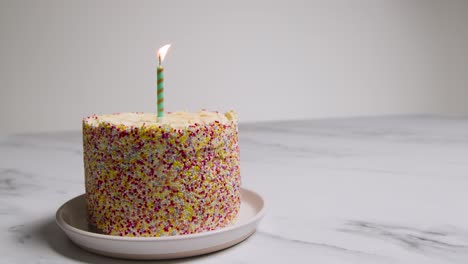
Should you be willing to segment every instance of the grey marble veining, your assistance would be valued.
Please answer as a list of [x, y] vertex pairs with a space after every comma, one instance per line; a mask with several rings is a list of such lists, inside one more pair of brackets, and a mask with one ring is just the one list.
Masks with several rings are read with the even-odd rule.
[[[269, 209], [256, 234], [238, 246], [210, 255], [166, 262], [228, 263], [468, 263], [468, 117], [419, 116], [350, 118], [240, 124], [241, 164], [243, 185], [262, 193], [268, 201]], [[54, 215], [57, 208], [66, 201], [84, 192], [81, 137], [80, 131], [14, 135], [0, 137], [0, 263], [132, 263], [99, 256], [83, 251], [71, 243], [54, 223]]]

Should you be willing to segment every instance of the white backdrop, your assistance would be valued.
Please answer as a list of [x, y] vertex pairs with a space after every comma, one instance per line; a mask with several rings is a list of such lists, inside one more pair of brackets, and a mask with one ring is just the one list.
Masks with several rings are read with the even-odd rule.
[[165, 96], [166, 110], [237, 109], [242, 121], [318, 118], [322, 117], [436, 112], [441, 113], [464, 113], [468, 111], [467, 97], [468, 71], [468, 1], [357, 0], [353, 1], [250, 1], [246, 0], [228, 1], [211, 0], [191, 1], [95, 1], [31, 0], [27, 1], [0, 1], [0, 90], [0, 115], [3, 133], [80, 129], [82, 117], [89, 114], [131, 111], [156, 111], [155, 81], [156, 49], [167, 43], [173, 44], [165, 63], [166, 83]]

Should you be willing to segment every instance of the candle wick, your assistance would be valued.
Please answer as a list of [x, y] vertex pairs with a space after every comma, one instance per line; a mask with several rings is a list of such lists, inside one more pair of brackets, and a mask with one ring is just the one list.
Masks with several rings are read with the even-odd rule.
[[158, 56], [159, 65], [160, 67], [162, 62], [161, 61], [161, 56], [159, 53]]

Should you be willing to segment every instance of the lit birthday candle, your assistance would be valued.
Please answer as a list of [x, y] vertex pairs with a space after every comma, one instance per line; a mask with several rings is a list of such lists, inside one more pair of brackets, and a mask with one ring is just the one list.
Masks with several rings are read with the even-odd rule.
[[157, 77], [157, 113], [160, 118], [164, 117], [164, 68], [162, 67], [162, 63], [171, 44], [167, 44], [159, 49], [157, 54], [158, 58]]

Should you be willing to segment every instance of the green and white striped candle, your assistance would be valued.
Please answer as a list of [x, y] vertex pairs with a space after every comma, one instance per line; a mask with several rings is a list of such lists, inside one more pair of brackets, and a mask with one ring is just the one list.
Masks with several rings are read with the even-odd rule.
[[164, 117], [164, 68], [162, 67], [162, 63], [169, 48], [170, 48], [170, 44], [167, 44], [159, 49], [158, 54], [157, 80], [157, 114], [158, 118], [160, 118]]
[[157, 109], [158, 117], [163, 117], [164, 115], [164, 94], [163, 96], [164, 88], [164, 72], [163, 74], [164, 68], [160, 66], [158, 66], [157, 69]]

